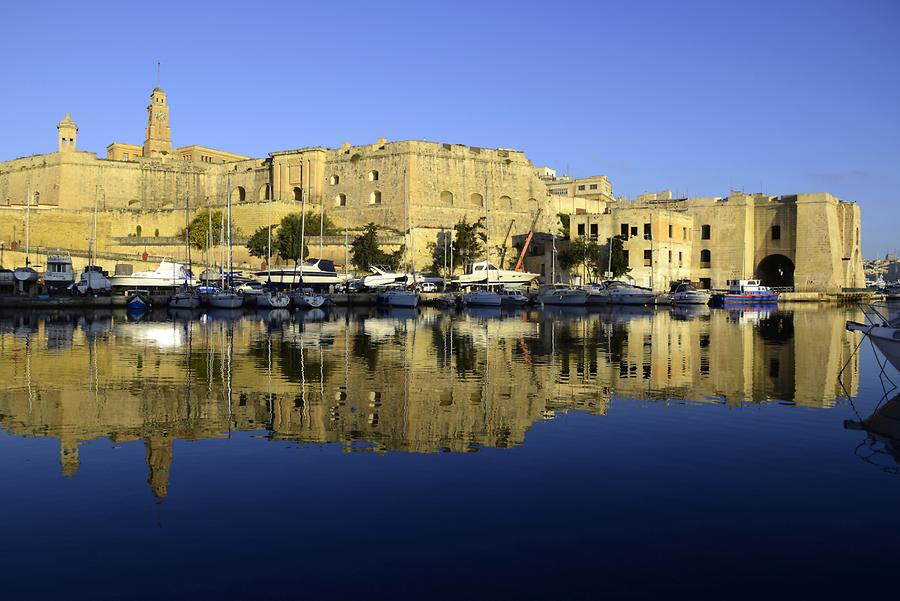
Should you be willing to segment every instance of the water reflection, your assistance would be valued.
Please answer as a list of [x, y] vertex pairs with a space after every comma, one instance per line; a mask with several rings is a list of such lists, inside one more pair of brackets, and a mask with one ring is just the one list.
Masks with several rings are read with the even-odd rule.
[[342, 443], [346, 451], [472, 452], [483, 446], [506, 447], [522, 444], [531, 425], [573, 408], [603, 416], [616, 397], [739, 404], [774, 400], [827, 409], [842, 395], [838, 374], [844, 364], [843, 383], [853, 395], [859, 370], [853, 335], [843, 328], [846, 313], [839, 309], [801, 308], [790, 311], [724, 311], [707, 309], [557, 308], [546, 310], [440, 312], [436, 310], [389, 310], [273, 311], [153, 312], [135, 319], [129, 314], [18, 314], [0, 317], [0, 426], [17, 435], [57, 437], [63, 473], [72, 476], [79, 470], [79, 443], [96, 438], [144, 441], [149, 485], [157, 497], [166, 497], [174, 440], [224, 437], [236, 430], [264, 430], [272, 440]]

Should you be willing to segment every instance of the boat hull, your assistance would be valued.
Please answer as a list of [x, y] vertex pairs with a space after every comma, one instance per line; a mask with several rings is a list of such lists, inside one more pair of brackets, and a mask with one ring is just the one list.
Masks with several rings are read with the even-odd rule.
[[264, 293], [256, 297], [256, 305], [261, 308], [285, 308], [290, 304], [291, 298], [287, 294], [275, 292], [277, 293]]
[[415, 308], [418, 304], [419, 300], [419, 295], [415, 293], [406, 291], [401, 291], [399, 292], [390, 292], [379, 294], [377, 298], [377, 302], [393, 307]]
[[243, 297], [237, 294], [225, 293], [211, 295], [206, 299], [210, 307], [221, 309], [235, 309], [240, 308], [243, 304]]
[[779, 297], [779, 293], [774, 293], [770, 294], [749, 295], [741, 294], [724, 294], [719, 297], [723, 304], [773, 304], [777, 303]]
[[501, 298], [499, 294], [491, 292], [477, 292], [473, 293], [464, 294], [462, 298], [465, 305], [470, 306], [497, 307], [501, 306]]
[[188, 309], [193, 309], [199, 307], [201, 303], [201, 299], [198, 295], [186, 294], [177, 294], [172, 296], [168, 300], [168, 306], [173, 308]]
[[585, 306], [587, 301], [587, 294], [568, 294], [550, 293], [552, 294], [541, 295], [538, 299], [541, 305], [571, 306]]

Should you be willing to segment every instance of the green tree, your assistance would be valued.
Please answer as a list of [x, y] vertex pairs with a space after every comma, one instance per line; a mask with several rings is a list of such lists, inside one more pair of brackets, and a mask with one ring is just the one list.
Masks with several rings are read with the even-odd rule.
[[606, 269], [600, 269], [601, 259], [601, 251], [599, 245], [594, 241], [584, 237], [577, 237], [565, 245], [557, 254], [557, 260], [560, 267], [564, 270], [570, 270], [574, 269], [580, 274], [586, 274], [590, 280]]
[[[201, 250], [206, 250], [208, 239], [207, 234], [209, 229], [210, 217], [212, 222], [212, 227], [210, 233], [211, 246], [218, 246], [221, 242], [221, 229], [223, 221], [223, 215], [221, 211], [212, 211], [212, 214], [209, 209], [203, 209], [197, 213], [188, 225], [189, 239], [191, 247]], [[183, 239], [184, 235], [183, 227], [178, 233], [178, 237]]]
[[[262, 226], [255, 231], [247, 241], [246, 247], [250, 255], [262, 259], [266, 259], [268, 254], [268, 248], [269, 238], [268, 234], [269, 230], [268, 226]], [[273, 247], [275, 241], [273, 233]]]
[[[631, 271], [623, 246], [623, 241], [622, 237], [617, 235], [612, 238], [610, 243], [608, 238], [607, 243], [603, 245], [598, 272], [602, 273], [606, 271], [608, 266], [613, 275], [613, 278], [617, 278]], [[611, 261], [609, 254], [611, 249]]]
[[431, 272], [435, 274], [440, 274], [445, 271], [445, 263], [449, 263], [450, 251], [450, 245], [452, 242], [452, 232], [449, 230], [441, 230], [436, 237], [436, 241], [428, 244], [431, 254], [432, 261]]
[[382, 264], [394, 269], [398, 267], [403, 255], [404, 248], [390, 253], [381, 249], [378, 240], [378, 227], [371, 222], [366, 225], [361, 234], [354, 239], [351, 245], [352, 263], [357, 269], [364, 270], [373, 265]]
[[293, 261], [296, 268], [301, 258], [306, 254], [307, 247], [301, 246], [302, 222], [302, 217], [300, 213], [286, 215], [281, 221], [277, 230], [277, 235], [273, 235], [273, 249], [277, 251], [278, 256], [285, 261]]
[[464, 216], [454, 227], [455, 234], [453, 263], [454, 267], [459, 266], [463, 266], [470, 262], [478, 259], [482, 257], [484, 253], [484, 244], [487, 239], [484, 216], [470, 225]]

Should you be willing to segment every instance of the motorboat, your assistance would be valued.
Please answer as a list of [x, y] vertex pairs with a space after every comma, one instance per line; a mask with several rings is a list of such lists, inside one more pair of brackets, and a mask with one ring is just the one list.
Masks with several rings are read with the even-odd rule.
[[150, 292], [146, 289], [134, 289], [132, 290], [127, 290], [125, 294], [126, 302], [126, 306], [129, 311], [147, 311], [151, 306]]
[[462, 303], [467, 306], [474, 306], [497, 307], [501, 306], [501, 296], [496, 292], [486, 289], [475, 289], [467, 292], [462, 295]]
[[372, 274], [362, 277], [362, 284], [364, 287], [374, 289], [396, 283], [402, 280], [407, 281], [409, 276], [404, 273], [399, 273], [387, 266], [383, 265], [372, 265], [368, 267]]
[[557, 305], [580, 306], [586, 305], [588, 293], [584, 289], [576, 288], [562, 284], [553, 284], [540, 286], [537, 299], [541, 305]]
[[26, 283], [35, 283], [38, 279], [38, 273], [30, 267], [23, 267], [14, 269], [14, 278], [17, 282]]
[[241, 307], [245, 301], [243, 297], [239, 292], [227, 289], [217, 291], [209, 295], [206, 300], [210, 307], [218, 309], [236, 309]]
[[437, 303], [443, 308], [449, 308], [456, 307], [458, 303], [458, 296], [454, 294], [447, 294], [437, 297]]
[[881, 320], [868, 324], [864, 324], [852, 321], [846, 321], [846, 329], [850, 331], [858, 331], [866, 335], [883, 354], [896, 370], [900, 371], [900, 316], [892, 319], [887, 319], [876, 313]]
[[256, 298], [256, 303], [257, 307], [278, 309], [285, 308], [291, 303], [291, 297], [286, 292], [269, 289], [265, 289]]
[[586, 304], [590, 306], [609, 304], [609, 296], [604, 293], [603, 284], [593, 283], [581, 287], [587, 292]]
[[109, 293], [111, 290], [111, 283], [106, 272], [96, 265], [88, 265], [81, 274], [79, 279], [75, 286], [80, 294]]
[[0, 286], [11, 286], [15, 284], [15, 279], [13, 270], [5, 269], [0, 269]]
[[73, 269], [71, 256], [67, 255], [58, 254], [54, 255], [48, 255], [46, 269], [43, 274], [44, 278], [44, 283], [51, 288], [60, 289], [70, 288], [75, 282], [75, 273]]
[[113, 288], [170, 288], [184, 286], [194, 287], [196, 283], [190, 271], [182, 264], [163, 260], [155, 270], [135, 272], [129, 275], [113, 275], [109, 280]]
[[290, 297], [294, 304], [299, 308], [305, 309], [312, 308], [318, 308], [324, 305], [326, 300], [323, 296], [316, 293], [310, 289], [302, 289], [291, 294]]
[[530, 299], [521, 290], [515, 289], [507, 289], [505, 288], [499, 292], [501, 306], [518, 307], [526, 305]]
[[718, 294], [713, 297], [713, 301], [723, 304], [770, 304], [777, 303], [779, 297], [779, 293], [766, 286], [761, 285], [760, 281], [755, 279], [747, 280], [735, 280], [727, 280], [728, 291], [722, 294]]
[[170, 296], [167, 301], [168, 306], [177, 309], [193, 309], [199, 307], [201, 303], [201, 297], [195, 290], [185, 287]]
[[526, 286], [540, 276], [530, 272], [502, 269], [497, 267], [485, 260], [479, 260], [468, 263], [463, 274], [452, 276], [451, 282], [462, 287], [481, 284], [486, 285], [500, 285], [510, 288]]
[[655, 299], [655, 294], [651, 289], [636, 286], [619, 280], [611, 280], [609, 281], [604, 281], [601, 293], [606, 296], [609, 304], [628, 305], [644, 305], [653, 303]]
[[420, 298], [417, 292], [400, 287], [383, 289], [377, 296], [377, 302], [381, 304], [385, 304], [392, 307], [402, 307], [413, 308], [417, 306]]
[[711, 297], [710, 293], [704, 290], [699, 290], [688, 281], [681, 281], [672, 283], [669, 295], [669, 299], [672, 304], [679, 305], [705, 305], [709, 303]]
[[295, 267], [270, 268], [253, 273], [259, 280], [265, 280], [280, 288], [286, 287], [311, 286], [318, 288], [341, 284], [350, 278], [336, 271], [333, 261], [324, 259], [309, 258]]

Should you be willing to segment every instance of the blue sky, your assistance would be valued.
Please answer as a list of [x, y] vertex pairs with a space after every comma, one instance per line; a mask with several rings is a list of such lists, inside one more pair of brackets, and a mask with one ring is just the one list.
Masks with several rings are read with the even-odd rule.
[[863, 206], [863, 251], [868, 257], [900, 248], [900, 44], [900, 1], [716, 1], [542, 2], [214, 2], [15, 3], [3, 6], [5, 26], [0, 47], [5, 60], [0, 109], [0, 160], [55, 150], [55, 123], [69, 110], [79, 126], [79, 148], [103, 154], [109, 141], [142, 143], [148, 93], [155, 84], [155, 62], [162, 61], [162, 85], [168, 91], [174, 145], [202, 144], [258, 157], [278, 149], [391, 139], [421, 139], [524, 150], [536, 165], [545, 164], [575, 176], [608, 174], [617, 194], [630, 195], [667, 188], [681, 195], [726, 195], [732, 188], [776, 194], [825, 191]]

